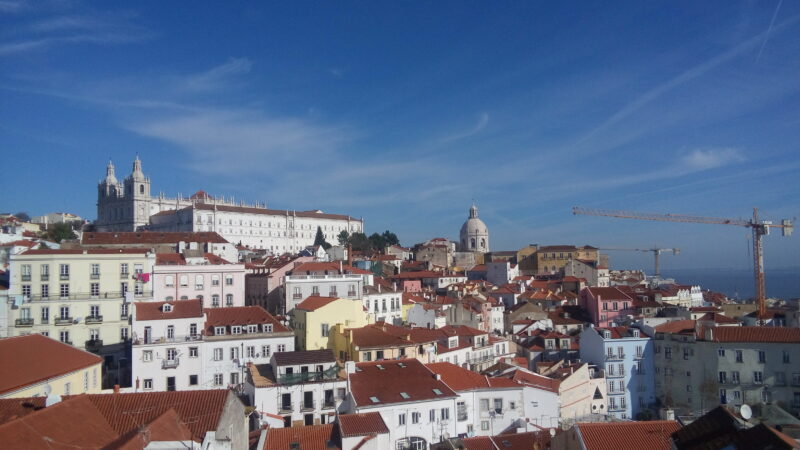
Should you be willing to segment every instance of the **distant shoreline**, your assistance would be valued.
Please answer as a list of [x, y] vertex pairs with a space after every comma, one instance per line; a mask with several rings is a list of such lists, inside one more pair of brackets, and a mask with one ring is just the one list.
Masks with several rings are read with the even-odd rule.
[[[699, 284], [701, 288], [724, 293], [731, 298], [746, 299], [754, 297], [755, 293], [754, 288], [753, 273], [751, 269], [731, 268], [705, 268], [701, 269], [675, 269], [665, 270], [663, 274], [664, 278], [673, 278], [680, 284]], [[766, 291], [768, 297], [785, 299], [800, 298], [800, 267], [788, 267], [784, 268], [768, 268], [766, 274]]]

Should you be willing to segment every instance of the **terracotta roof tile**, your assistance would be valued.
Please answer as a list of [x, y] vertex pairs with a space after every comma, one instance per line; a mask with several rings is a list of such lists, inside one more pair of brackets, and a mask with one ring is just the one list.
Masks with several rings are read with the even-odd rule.
[[[182, 300], [167, 302], [138, 302], [134, 303], [135, 317], [137, 321], [162, 320], [170, 320], [186, 318], [199, 318], [203, 317], [202, 300], [196, 299], [190, 300]], [[164, 312], [163, 306], [167, 304], [171, 305], [172, 309], [170, 312]]]
[[[175, 253], [158, 253], [156, 256], [156, 265], [185, 265], [187, 264], [185, 256], [183, 254]], [[232, 263], [216, 255], [209, 253], [204, 253], [204, 258], [208, 264], [217, 265], [232, 264]]]
[[278, 352], [274, 353], [275, 363], [279, 366], [299, 365], [332, 362], [337, 361], [331, 349], [321, 349], [319, 350], [312, 350], [285, 352]]
[[341, 436], [345, 438], [349, 437], [388, 433], [390, 433], [379, 412], [369, 412], [371, 413], [347, 414], [338, 415], [338, 420]]
[[800, 328], [770, 327], [717, 327], [710, 330], [712, 337], [710, 340], [714, 342], [749, 342], [772, 343], [800, 343]]
[[632, 300], [632, 297], [627, 294], [619, 289], [615, 287], [588, 287], [587, 290], [595, 297], [600, 297], [604, 300]]
[[[299, 449], [306, 450], [329, 450], [340, 449], [334, 434], [334, 424], [327, 424], [323, 425], [315, 425], [298, 427], [276, 428], [268, 428], [263, 450], [286, 450], [292, 448], [292, 444], [299, 444]], [[330, 441], [334, 446], [327, 446]]]
[[18, 389], [22, 387], [37, 383], [78, 370], [90, 367], [103, 361], [99, 356], [93, 354], [38, 334], [0, 339], [0, 394], [4, 394]]
[[176, 244], [180, 242], [219, 243], [227, 243], [229, 242], [216, 232], [87, 232], [83, 234], [81, 243], [85, 245], [121, 245], [140, 244], [144, 245], [161, 244]]
[[581, 433], [586, 450], [615, 450], [623, 448], [630, 448], [632, 444], [637, 448], [652, 450], [671, 450], [672, 446], [671, 434], [681, 428], [677, 421], [658, 421], [598, 423], [579, 423], [575, 425]]
[[677, 320], [675, 321], [671, 321], [655, 327], [655, 332], [674, 333], [678, 334], [685, 333], [694, 333], [696, 325], [696, 321], [692, 320]]
[[558, 393], [560, 384], [559, 380], [547, 377], [533, 373], [521, 370], [516, 370], [513, 374], [512, 380], [518, 383], [540, 389], [546, 390], [551, 392]]
[[[327, 305], [338, 300], [338, 298], [334, 297], [310, 296], [294, 307], [297, 309], [308, 311], [314, 311]], [[345, 301], [351, 301], [349, 300], [342, 300]]]
[[291, 330], [284, 326], [273, 316], [268, 312], [259, 306], [245, 306], [241, 307], [235, 307], [213, 308], [205, 310], [206, 316], [205, 328], [207, 332], [213, 331], [213, 327], [220, 326], [224, 326], [229, 327], [233, 325], [268, 324], [273, 324], [273, 332], [290, 332]]
[[[437, 380], [433, 373], [418, 360], [414, 358], [407, 359], [356, 363], [357, 372], [349, 374], [351, 391], [356, 403], [360, 407], [365, 407], [443, 398], [452, 398], [457, 395], [444, 382]], [[402, 379], [402, 384], [396, 381]]]

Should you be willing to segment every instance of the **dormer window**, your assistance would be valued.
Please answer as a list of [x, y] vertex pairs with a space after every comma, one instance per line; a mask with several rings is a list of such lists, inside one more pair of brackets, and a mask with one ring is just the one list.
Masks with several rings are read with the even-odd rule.
[[247, 328], [247, 332], [250, 333], [256, 333], [258, 330], [258, 326], [253, 324], [254, 325], [248, 325]]
[[608, 331], [604, 331], [604, 339], [611, 339], [611, 333]]
[[172, 305], [168, 304], [164, 304], [162, 307], [162, 312], [172, 312]]
[[263, 331], [266, 333], [272, 333], [273, 331], [273, 325], [271, 324], [264, 324], [263, 327]]
[[640, 336], [640, 331], [637, 329], [633, 330], [632, 331], [632, 336], [635, 338], [639, 338]]
[[226, 328], [223, 326], [216, 326], [218, 327], [214, 327], [214, 334], [219, 336], [220, 335], [225, 335], [226, 333]]
[[241, 334], [242, 332], [242, 327], [240, 326], [235, 326], [235, 325], [231, 327], [232, 334], [236, 335], [237, 334]]

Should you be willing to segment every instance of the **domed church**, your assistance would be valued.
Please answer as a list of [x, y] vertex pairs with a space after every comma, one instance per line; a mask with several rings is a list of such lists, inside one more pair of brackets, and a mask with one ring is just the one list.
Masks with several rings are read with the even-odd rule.
[[469, 213], [469, 217], [461, 227], [460, 236], [460, 246], [461, 251], [470, 252], [478, 252], [485, 253], [490, 251], [489, 242], [489, 233], [486, 225], [478, 216], [478, 208], [473, 204], [470, 209]]

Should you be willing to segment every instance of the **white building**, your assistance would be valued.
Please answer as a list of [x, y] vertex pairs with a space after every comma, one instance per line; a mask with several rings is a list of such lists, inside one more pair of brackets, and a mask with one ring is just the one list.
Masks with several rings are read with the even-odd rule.
[[285, 309], [282, 313], [288, 313], [309, 296], [323, 296], [361, 300], [363, 293], [363, 286], [372, 284], [373, 276], [371, 272], [344, 265], [340, 262], [308, 262], [295, 267], [285, 278]]
[[362, 300], [364, 307], [373, 317], [372, 322], [377, 322], [381, 321], [396, 325], [402, 325], [402, 296], [403, 292], [399, 290], [385, 289], [379, 284], [376, 286], [367, 285], [363, 287], [363, 293]]
[[456, 404], [456, 435], [460, 437], [487, 436], [496, 435], [509, 430], [526, 427], [523, 398], [523, 386], [507, 378], [491, 378], [449, 363], [432, 363], [425, 366], [440, 377], [442, 381], [459, 395]]
[[153, 274], [153, 295], [155, 301], [168, 301], [193, 299], [197, 298], [202, 300], [204, 308], [245, 306], [245, 264], [231, 263], [210, 253], [205, 253], [198, 249], [186, 249], [181, 253], [157, 253]]
[[441, 376], [435, 374], [416, 359], [407, 359], [354, 363], [347, 362], [349, 393], [347, 405], [343, 407], [349, 413], [359, 413], [378, 412], [390, 430], [390, 440], [391, 448], [427, 448], [429, 444], [438, 442], [446, 437], [456, 436], [456, 403], [459, 396], [441, 380]]
[[151, 180], [143, 174], [141, 162], [137, 156], [133, 164], [133, 171], [122, 183], [116, 179], [114, 166], [110, 161], [107, 167], [106, 176], [98, 185], [98, 208], [96, 225], [99, 231], [134, 231], [146, 227], [156, 231], [215, 231], [231, 242], [253, 248], [270, 250], [276, 253], [295, 252], [313, 244], [317, 227], [321, 228], [328, 242], [335, 243], [337, 235], [342, 231], [363, 232], [363, 220], [344, 215], [326, 214], [321, 211], [296, 211], [267, 209], [261, 205], [247, 206], [240, 202], [212, 197], [200, 190], [190, 197], [167, 198], [162, 194], [151, 196]]
[[294, 343], [293, 333], [260, 307], [242, 307], [203, 309], [202, 301], [195, 299], [169, 302], [148, 302], [136, 303], [133, 324], [133, 346], [132, 350], [134, 389], [138, 391], [162, 391], [238, 387], [242, 381], [247, 363], [267, 363], [273, 351], [292, 351]]
[[487, 274], [487, 281], [497, 286], [501, 286], [509, 283], [519, 275], [519, 266], [506, 261], [500, 261], [498, 262], [491, 262], [486, 264]]
[[268, 425], [272, 427], [287, 427], [305, 425], [314, 425], [332, 423], [342, 403], [347, 398], [347, 379], [340, 375], [340, 370], [332, 351], [328, 349], [323, 350], [297, 351], [274, 353], [267, 364], [249, 364], [244, 390], [258, 413], [261, 425]]

